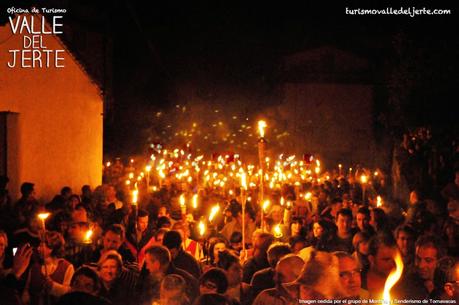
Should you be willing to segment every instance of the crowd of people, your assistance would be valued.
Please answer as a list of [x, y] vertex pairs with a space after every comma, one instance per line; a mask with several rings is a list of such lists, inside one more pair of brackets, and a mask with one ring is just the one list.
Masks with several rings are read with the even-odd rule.
[[[183, 184], [165, 183], [155, 192], [145, 192], [137, 204], [133, 205], [123, 184], [113, 180], [93, 190], [86, 185], [77, 193], [67, 186], [48, 203], [38, 202], [34, 183], [26, 182], [21, 185], [22, 198], [12, 203], [7, 192], [7, 177], [2, 177], [0, 211], [0, 303], [41, 305], [68, 304], [184, 304], [255, 304], [294, 304], [314, 300], [356, 300], [381, 299], [387, 277], [395, 269], [395, 258], [399, 252], [404, 265], [402, 277], [391, 290], [391, 298], [402, 300], [459, 300], [459, 265], [457, 260], [459, 247], [459, 169], [452, 180], [441, 192], [442, 198], [434, 201], [418, 189], [412, 189], [405, 209], [379, 205], [368, 190], [362, 201], [362, 186], [355, 180], [342, 176], [327, 182], [301, 186], [303, 192], [310, 191], [310, 206], [295, 205], [299, 193], [287, 185], [278, 191], [266, 192], [272, 203], [266, 213], [253, 200], [242, 207], [240, 191], [224, 196], [225, 208], [210, 221], [203, 216], [216, 199], [211, 190], [200, 190], [200, 208], [185, 214], [178, 201], [180, 195], [189, 192]], [[206, 228], [199, 227], [198, 221], [204, 219]], [[283, 200], [293, 203], [291, 209]]]

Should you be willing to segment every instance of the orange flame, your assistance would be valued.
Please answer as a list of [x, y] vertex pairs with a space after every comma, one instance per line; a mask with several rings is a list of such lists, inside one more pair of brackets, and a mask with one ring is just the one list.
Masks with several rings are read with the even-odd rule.
[[404, 266], [402, 258], [400, 252], [397, 250], [396, 254], [394, 258], [396, 266], [395, 270], [392, 270], [387, 278], [384, 286], [383, 295], [384, 304], [390, 304], [391, 300], [390, 291], [395, 284], [397, 283], [401, 276], [403, 271]]
[[213, 207], [212, 208], [209, 216], [209, 220], [210, 222], [214, 219], [215, 215], [219, 212], [220, 208], [218, 204]]
[[261, 120], [259, 121], [258, 122], [258, 127], [261, 139], [262, 138], [263, 138], [265, 133], [265, 129], [267, 126], [266, 122], [262, 120]]

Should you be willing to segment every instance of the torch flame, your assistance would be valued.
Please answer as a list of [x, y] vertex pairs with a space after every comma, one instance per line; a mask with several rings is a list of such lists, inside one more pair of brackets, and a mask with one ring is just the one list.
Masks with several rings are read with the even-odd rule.
[[192, 200], [192, 205], [194, 209], [197, 209], [198, 201], [198, 194], [194, 194]]
[[246, 176], [245, 172], [242, 172], [241, 175], [241, 187], [245, 190], [247, 190], [247, 187]]
[[84, 242], [91, 242], [91, 238], [93, 234], [93, 230], [90, 229], [85, 233]]
[[270, 204], [270, 201], [269, 200], [265, 200], [263, 203], [263, 204], [262, 208], [265, 213], [266, 213], [268, 208]]
[[277, 224], [274, 228], [274, 237], [277, 238], [281, 238], [283, 235], [282, 231], [280, 227], [280, 224]]
[[198, 225], [199, 233], [201, 237], [205, 234], [205, 229], [206, 231], [205, 225], [203, 221], [200, 221]]
[[209, 216], [209, 220], [210, 222], [214, 219], [215, 215], [219, 212], [220, 208], [218, 204], [213, 207], [212, 208]]
[[396, 266], [395, 270], [392, 270], [387, 278], [384, 286], [383, 295], [384, 304], [390, 304], [391, 297], [390, 296], [390, 291], [393, 286], [397, 283], [401, 276], [404, 268], [403, 261], [401, 255], [399, 251], [397, 251], [395, 256], [394, 258]]
[[185, 206], [185, 199], [184, 194], [182, 194], [179, 199], [179, 202], [181, 207]]
[[38, 213], [38, 218], [44, 221], [45, 220], [50, 216], [50, 213], [40, 213], [39, 215]]
[[265, 129], [267, 126], [266, 122], [262, 120], [261, 120], [259, 121], [258, 122], [258, 127], [261, 139], [262, 138], [263, 138], [265, 133]]
[[368, 180], [367, 176], [365, 175], [361, 175], [360, 179], [362, 184], [366, 184]]
[[136, 189], [132, 191], [132, 204], [135, 205], [137, 204], [138, 198], [138, 190]]
[[381, 207], [383, 203], [381, 196], [378, 195], [377, 198], [377, 204], [376, 205], [377, 207]]
[[280, 201], [280, 205], [283, 206], [285, 202], [285, 201], [284, 197], [281, 197]]

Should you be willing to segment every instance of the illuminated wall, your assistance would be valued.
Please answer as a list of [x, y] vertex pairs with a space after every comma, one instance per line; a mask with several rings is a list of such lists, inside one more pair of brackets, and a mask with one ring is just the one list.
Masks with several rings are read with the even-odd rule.
[[9, 50], [23, 48], [23, 38], [21, 34], [13, 35], [9, 23], [0, 29], [0, 111], [9, 111], [15, 113], [16, 126], [11, 126], [9, 141], [15, 146], [16, 153], [8, 154], [8, 174], [10, 181], [9, 189], [13, 199], [17, 198], [20, 184], [25, 181], [35, 182], [38, 198], [47, 201], [60, 191], [61, 186], [69, 185], [75, 193], [80, 193], [81, 185], [88, 184], [94, 187], [101, 183], [103, 120], [103, 104], [99, 89], [91, 80], [80, 65], [55, 35], [43, 35], [43, 45], [50, 49], [64, 49], [64, 68], [23, 68], [19, 67], [9, 68], [6, 63], [11, 57]]

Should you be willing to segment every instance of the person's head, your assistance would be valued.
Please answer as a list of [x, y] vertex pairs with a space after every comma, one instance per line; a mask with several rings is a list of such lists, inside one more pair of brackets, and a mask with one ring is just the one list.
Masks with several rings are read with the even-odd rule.
[[69, 199], [72, 194], [72, 190], [69, 186], [65, 186], [61, 189], [60, 194], [64, 199]]
[[149, 214], [146, 210], [142, 209], [140, 209], [138, 210], [137, 221], [137, 230], [143, 233], [144, 232], [145, 232], [148, 226], [149, 222]]
[[175, 305], [176, 304], [183, 304], [183, 300], [187, 299], [186, 290], [187, 285], [185, 281], [182, 276], [175, 274], [169, 274], [164, 277], [161, 282], [160, 289], [160, 298], [161, 304]]
[[71, 212], [71, 220], [67, 231], [68, 235], [69, 238], [74, 241], [80, 241], [82, 240], [84, 235], [87, 231], [89, 228], [89, 224], [87, 215], [87, 211], [80, 205], [73, 210]]
[[301, 297], [308, 296], [306, 297], [319, 295], [322, 299], [338, 299], [346, 295], [339, 280], [339, 265], [338, 258], [330, 253], [314, 250], [310, 252], [309, 256], [305, 258], [305, 264], [299, 276], [295, 282], [300, 285], [300, 293]]
[[146, 251], [145, 260], [145, 264], [146, 268], [150, 274], [154, 275], [159, 274], [164, 274], [168, 267], [171, 261], [171, 255], [169, 251], [166, 247], [158, 245], [150, 246]]
[[257, 229], [253, 231], [251, 238], [251, 244], [254, 245], [256, 241], [260, 235], [260, 234], [264, 232], [260, 229]]
[[219, 253], [219, 260], [217, 266], [218, 267], [226, 271], [228, 282], [229, 287], [234, 287], [240, 284], [242, 280], [242, 267], [237, 257], [229, 252], [230, 251], [225, 250], [225, 251]]
[[336, 216], [337, 212], [342, 209], [343, 204], [342, 203], [342, 199], [340, 198], [335, 198], [331, 201], [330, 206], [331, 210], [331, 214], [332, 216]]
[[74, 209], [81, 203], [80, 197], [78, 195], [74, 194], [73, 194], [69, 196], [68, 199], [69, 208], [73, 210]]
[[190, 236], [190, 231], [188, 225], [188, 223], [184, 221], [176, 221], [172, 226], [172, 230], [180, 233], [183, 242], [184, 241]]
[[91, 189], [90, 185], [83, 185], [81, 189], [82, 196], [88, 198], [91, 196]]
[[217, 293], [224, 294], [228, 287], [228, 280], [225, 273], [222, 269], [218, 268], [212, 268], [203, 273], [199, 280], [200, 286], [200, 294], [213, 293]]
[[180, 249], [182, 249], [182, 238], [179, 232], [177, 231], [172, 230], [165, 233], [163, 239], [163, 245], [168, 248], [171, 254], [172, 258], [175, 258], [179, 252]]
[[107, 251], [110, 250], [118, 250], [124, 241], [125, 235], [124, 227], [121, 225], [117, 224], [113, 224], [108, 227], [104, 232], [103, 237], [103, 250]]
[[365, 231], [368, 226], [369, 226], [370, 218], [370, 210], [366, 207], [360, 207], [357, 212], [356, 217], [356, 222], [357, 226], [360, 231]]
[[354, 236], [352, 241], [354, 249], [360, 254], [365, 256], [368, 255], [369, 251], [369, 242], [371, 237], [368, 233], [364, 232], [360, 231], [362, 232], [357, 232]]
[[292, 221], [290, 226], [291, 232], [291, 236], [298, 236], [302, 234], [302, 222], [299, 220], [295, 220], [293, 221]]
[[43, 254], [45, 258], [49, 257], [53, 257], [58, 258], [63, 257], [64, 253], [64, 249], [65, 241], [63, 237], [59, 232], [53, 231], [46, 231], [45, 235], [44, 242], [41, 242], [38, 251]]
[[396, 228], [396, 229], [394, 233], [395, 238], [398, 246], [403, 257], [413, 254], [414, 250], [414, 245], [416, 233], [414, 229], [411, 226], [407, 225], [401, 225]]
[[343, 251], [339, 251], [334, 253], [333, 254], [339, 259], [339, 276], [341, 284], [347, 294], [346, 297], [358, 297], [360, 292], [361, 286], [361, 270], [359, 265], [355, 258], [351, 255]]
[[211, 241], [209, 248], [209, 256], [212, 264], [213, 263], [217, 263], [219, 259], [219, 253], [222, 252], [227, 249], [226, 241], [223, 239], [219, 238], [215, 238], [215, 239]]
[[387, 216], [383, 209], [379, 208], [372, 208], [370, 212], [370, 224], [375, 230], [377, 232], [383, 231], [386, 228], [387, 224]]
[[415, 245], [415, 264], [416, 270], [419, 276], [424, 280], [433, 280], [434, 273], [438, 260], [442, 258], [445, 254], [445, 250], [443, 244], [441, 240], [435, 236], [429, 235], [425, 235], [418, 238]]
[[100, 279], [97, 273], [92, 269], [88, 267], [84, 266], [77, 269], [73, 275], [70, 284], [72, 291], [76, 291], [83, 292], [94, 295], [97, 295], [101, 287]]
[[122, 258], [120, 254], [114, 250], [110, 250], [102, 255], [98, 263], [98, 268], [100, 279], [106, 284], [110, 284], [118, 278], [121, 273], [123, 264], [122, 262]]
[[413, 189], [410, 193], [409, 201], [411, 205], [417, 204], [419, 201], [423, 200], [423, 195], [421, 190], [419, 189]]
[[442, 295], [442, 299], [450, 299], [459, 300], [459, 262], [457, 258], [449, 257], [444, 257], [438, 261], [436, 269], [434, 275], [434, 283], [435, 287], [439, 289]]
[[287, 254], [281, 258], [278, 262], [275, 267], [275, 275], [274, 279], [277, 285], [285, 283], [289, 283], [294, 281], [298, 278], [305, 263], [299, 256], [292, 254]]
[[337, 212], [336, 220], [337, 230], [338, 235], [348, 235], [350, 232], [351, 227], [352, 223], [352, 211], [349, 209], [345, 209], [343, 208]]
[[272, 243], [274, 241], [274, 237], [271, 233], [262, 232], [255, 241], [254, 246], [253, 244], [254, 254], [253, 254], [255, 258], [259, 258], [266, 257], [268, 248]]
[[170, 229], [172, 225], [170, 218], [166, 216], [162, 216], [158, 218], [157, 223], [157, 227], [160, 229], [164, 228], [166, 229]]
[[112, 202], [116, 200], [116, 190], [114, 186], [112, 185], [107, 185], [104, 190], [105, 191], [104, 193], [106, 201], [107, 202]]
[[312, 231], [313, 233], [313, 237], [318, 239], [323, 235], [325, 228], [325, 226], [324, 221], [316, 221], [318, 222], [314, 222], [313, 225]]
[[158, 220], [161, 217], [170, 217], [169, 211], [167, 207], [168, 206], [163, 205], [159, 207], [158, 212]]
[[271, 209], [271, 217], [273, 221], [273, 223], [277, 224], [281, 222], [283, 218], [283, 210], [281, 206], [276, 204], [277, 205], [273, 205]]
[[395, 263], [394, 259], [396, 254], [398, 250], [396, 243], [394, 239], [391, 235], [387, 234], [381, 234], [381, 233], [374, 236], [370, 239], [368, 258], [370, 262], [370, 269], [377, 274], [382, 277], [387, 277], [393, 268], [395, 268]]
[[22, 197], [26, 198], [30, 198], [34, 196], [35, 190], [34, 188], [34, 184], [29, 182], [25, 182], [23, 183], [22, 184], [20, 190]]
[[163, 244], [163, 241], [165, 233], [169, 231], [168, 229], [162, 228], [155, 232], [153, 236], [154, 236], [156, 244], [161, 245]]
[[308, 242], [307, 241], [303, 236], [298, 235], [296, 236], [292, 236], [289, 241], [290, 246], [292, 250], [292, 253], [296, 254], [302, 249], [308, 246]]
[[277, 242], [270, 245], [267, 251], [267, 254], [268, 262], [272, 269], [273, 267], [274, 269], [280, 259], [284, 256], [288, 254], [292, 253], [291, 249], [289, 245], [285, 243], [284, 243]]
[[41, 230], [43, 230], [43, 226], [39, 218], [38, 217], [38, 212], [36, 211], [34, 211], [31, 216], [27, 220], [27, 225], [28, 229], [32, 232], [37, 233]]
[[0, 258], [2, 258], [5, 254], [5, 249], [7, 248], [8, 244], [8, 238], [6, 232], [5, 232], [2, 230], [0, 230]]
[[229, 243], [230, 241], [231, 248], [237, 251], [243, 250], [242, 249], [242, 233], [238, 231], [234, 231], [231, 235], [230, 238]]

